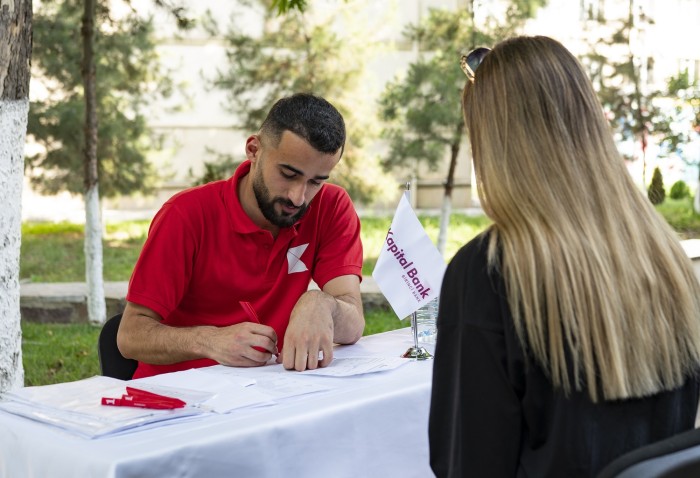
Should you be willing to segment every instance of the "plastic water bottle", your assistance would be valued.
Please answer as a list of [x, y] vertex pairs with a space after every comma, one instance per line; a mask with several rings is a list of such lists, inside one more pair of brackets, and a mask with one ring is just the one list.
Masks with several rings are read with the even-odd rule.
[[420, 307], [416, 312], [417, 337], [419, 343], [424, 343], [435, 344], [437, 335], [437, 331], [436, 322], [438, 314], [438, 298], [434, 298], [434, 299]]

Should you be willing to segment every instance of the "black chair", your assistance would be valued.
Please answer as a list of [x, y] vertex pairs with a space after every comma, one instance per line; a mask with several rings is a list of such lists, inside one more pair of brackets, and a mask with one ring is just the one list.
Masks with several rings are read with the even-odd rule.
[[133, 376], [138, 364], [136, 360], [125, 358], [120, 352], [117, 346], [117, 334], [122, 316], [122, 314], [117, 314], [105, 322], [99, 335], [98, 342], [98, 353], [101, 375], [111, 377], [123, 380], [130, 380]]
[[692, 478], [700, 477], [700, 428], [681, 433], [631, 451], [619, 457], [602, 469], [596, 478]]

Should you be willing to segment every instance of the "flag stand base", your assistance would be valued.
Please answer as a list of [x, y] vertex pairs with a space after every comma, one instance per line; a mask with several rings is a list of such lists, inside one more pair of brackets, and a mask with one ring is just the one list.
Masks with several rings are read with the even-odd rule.
[[434, 358], [424, 347], [417, 346], [419, 347], [411, 347], [400, 357], [405, 358], [409, 358], [417, 360], [426, 360]]

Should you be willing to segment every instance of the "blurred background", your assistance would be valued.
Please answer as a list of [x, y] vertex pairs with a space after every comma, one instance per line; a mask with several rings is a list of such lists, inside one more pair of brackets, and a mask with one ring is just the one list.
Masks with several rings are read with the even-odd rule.
[[[700, 19], [700, 0], [495, 0], [308, 0], [302, 10], [292, 9], [280, 16], [270, 0], [194, 1], [167, 3], [150, 0], [110, 1], [98, 7], [96, 49], [99, 137], [98, 150], [100, 193], [104, 220], [148, 219], [173, 193], [196, 184], [229, 176], [244, 156], [244, 139], [256, 130], [270, 106], [279, 97], [305, 89], [326, 97], [344, 113], [349, 131], [348, 150], [333, 180], [348, 188], [361, 214], [380, 214], [392, 211], [406, 182], [412, 182], [414, 207], [422, 211], [478, 211], [468, 147], [461, 118], [459, 95], [465, 79], [459, 67], [459, 55], [516, 34], [542, 34], [556, 38], [578, 56], [591, 74], [629, 170], [641, 188], [648, 188], [657, 167], [667, 188], [682, 180], [691, 196], [697, 191], [700, 136], [698, 78], [700, 51], [694, 38]], [[74, 0], [35, 1], [33, 71], [22, 220], [84, 222], [83, 183], [83, 102], [80, 69], [81, 41], [80, 37], [81, 3]]]

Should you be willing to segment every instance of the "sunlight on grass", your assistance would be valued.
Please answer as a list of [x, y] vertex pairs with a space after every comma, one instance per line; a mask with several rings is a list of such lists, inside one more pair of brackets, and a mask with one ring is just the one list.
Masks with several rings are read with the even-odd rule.
[[26, 386], [51, 384], [77, 380], [90, 377], [99, 374], [99, 363], [97, 355], [97, 343], [100, 327], [87, 324], [54, 324], [34, 323], [22, 321], [21, 325], [23, 337], [22, 344], [23, 361]]
[[[22, 227], [22, 240], [20, 270], [20, 279], [36, 282], [83, 282], [85, 275], [83, 248], [84, 234], [82, 225], [66, 223], [24, 223]], [[104, 276], [107, 281], [128, 281], [147, 235], [150, 221], [142, 220], [106, 224], [104, 239]], [[700, 215], [693, 213], [691, 199], [675, 200], [669, 198], [656, 208], [683, 239], [700, 237]], [[444, 257], [447, 263], [461, 247], [485, 229], [491, 222], [485, 215], [471, 216], [463, 214], [452, 214], [449, 227]], [[362, 274], [371, 275], [393, 217], [388, 215], [383, 217], [363, 217], [361, 233], [364, 251]], [[430, 239], [436, 244], [439, 231], [439, 217], [418, 215]]]

